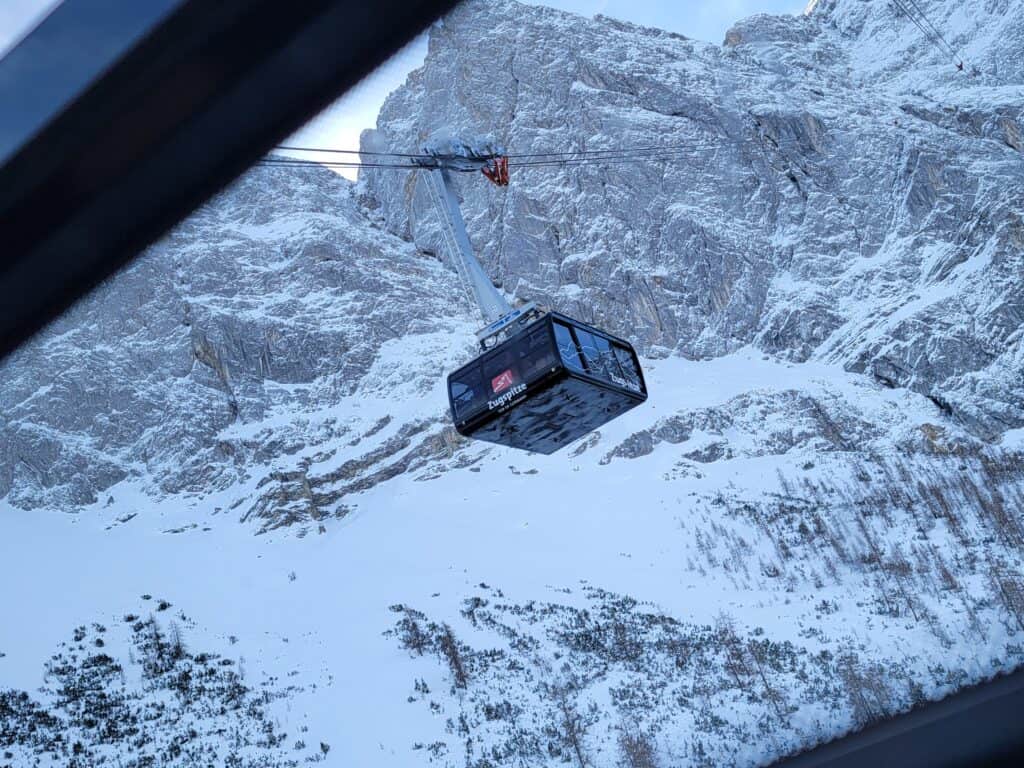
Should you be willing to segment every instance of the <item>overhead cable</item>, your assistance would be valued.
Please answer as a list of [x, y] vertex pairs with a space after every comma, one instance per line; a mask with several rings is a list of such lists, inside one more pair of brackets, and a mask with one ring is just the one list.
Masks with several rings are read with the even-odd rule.
[[[904, 0], [890, 0], [895, 8], [915, 24], [930, 43], [938, 49], [941, 54], [947, 55], [956, 60], [958, 69], [963, 69], [963, 61], [959, 54], [948, 42], [939, 30], [930, 20], [916, 0], [905, 0], [909, 5], [904, 4]], [[916, 14], [911, 12], [910, 5], [915, 9]]]

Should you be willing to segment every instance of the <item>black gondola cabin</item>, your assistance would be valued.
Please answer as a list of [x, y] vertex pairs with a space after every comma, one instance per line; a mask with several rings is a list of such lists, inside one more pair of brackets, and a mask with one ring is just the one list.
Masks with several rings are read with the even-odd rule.
[[561, 314], [550, 312], [448, 376], [448, 389], [451, 411], [457, 431], [464, 436], [549, 455], [646, 400], [647, 392], [638, 358], [631, 344]]

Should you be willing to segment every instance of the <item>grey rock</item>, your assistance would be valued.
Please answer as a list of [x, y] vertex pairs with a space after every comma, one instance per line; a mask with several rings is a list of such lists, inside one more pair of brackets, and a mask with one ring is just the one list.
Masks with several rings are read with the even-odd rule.
[[[433, 29], [426, 64], [386, 101], [375, 131], [364, 133], [364, 147], [408, 149], [441, 128], [470, 135], [489, 133], [515, 153], [677, 145], [686, 149], [672, 161], [555, 168], [514, 167], [512, 187], [501, 191], [473, 177], [461, 181], [469, 231], [495, 280], [518, 298], [533, 298], [635, 339], [648, 355], [669, 349], [691, 358], [721, 355], [750, 343], [791, 360], [826, 359], [941, 399], [965, 426], [992, 441], [1007, 427], [1024, 425], [1024, 392], [1002, 355], [1020, 360], [1022, 254], [1020, 224], [1024, 171], [1019, 155], [1022, 113], [1020, 58], [1009, 49], [1024, 42], [1024, 4], [1010, 1], [956, 17], [959, 5], [931, 0], [921, 5], [961, 49], [980, 39], [989, 42], [964, 74], [935, 52], [910, 22], [885, 5], [838, 0], [817, 3], [805, 17], [755, 15], [730, 29], [724, 48], [600, 17], [590, 20], [511, 2], [467, 2]], [[437, 251], [428, 213], [413, 180], [365, 170], [365, 186], [379, 199], [388, 228]]]
[[[784, 390], [777, 392], [750, 392], [731, 399], [719, 407], [703, 408], [681, 412], [659, 420], [650, 428], [633, 434], [602, 457], [602, 463], [609, 463], [615, 458], [634, 459], [650, 454], [661, 442], [680, 446], [682, 457], [705, 463], [725, 457], [779, 455], [797, 449], [819, 452], [843, 451], [852, 453], [869, 449], [873, 442], [888, 438], [886, 430], [858, 409], [856, 403], [833, 393], [816, 397], [794, 390]], [[688, 446], [692, 439], [696, 447]]]
[[[223, 438], [224, 430], [258, 424], [270, 413], [317, 410], [356, 390], [386, 341], [463, 324], [470, 308], [444, 266], [379, 228], [348, 182], [325, 169], [259, 168], [250, 172], [129, 267], [76, 306], [0, 368], [0, 494], [18, 506], [74, 507], [94, 502], [98, 494], [126, 477], [138, 478], [152, 494], [207, 493], [232, 486], [259, 465], [344, 436], [347, 428], [327, 420], [315, 428], [307, 419], [280, 429], [258, 429], [254, 437]], [[436, 363], [419, 361], [434, 377]]]

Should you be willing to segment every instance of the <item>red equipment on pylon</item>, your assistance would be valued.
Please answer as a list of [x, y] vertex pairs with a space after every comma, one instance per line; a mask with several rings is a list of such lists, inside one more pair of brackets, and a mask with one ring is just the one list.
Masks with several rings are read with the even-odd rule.
[[507, 186], [509, 183], [509, 162], [507, 156], [500, 156], [492, 158], [486, 165], [481, 168], [481, 172], [493, 183], [499, 186]]

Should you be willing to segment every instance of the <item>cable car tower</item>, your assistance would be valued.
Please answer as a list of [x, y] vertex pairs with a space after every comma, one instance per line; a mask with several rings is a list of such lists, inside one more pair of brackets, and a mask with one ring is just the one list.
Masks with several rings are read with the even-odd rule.
[[552, 453], [646, 400], [647, 392], [637, 354], [630, 343], [556, 312], [543, 312], [532, 301], [514, 309], [489, 278], [472, 250], [450, 174], [479, 171], [497, 186], [509, 185], [508, 157], [502, 148], [482, 142], [448, 141], [428, 144], [412, 162], [425, 170], [426, 185], [440, 219], [442, 238], [459, 275], [476, 301], [486, 324], [477, 334], [482, 354], [448, 376], [449, 401], [455, 428], [464, 436], [546, 454]]

